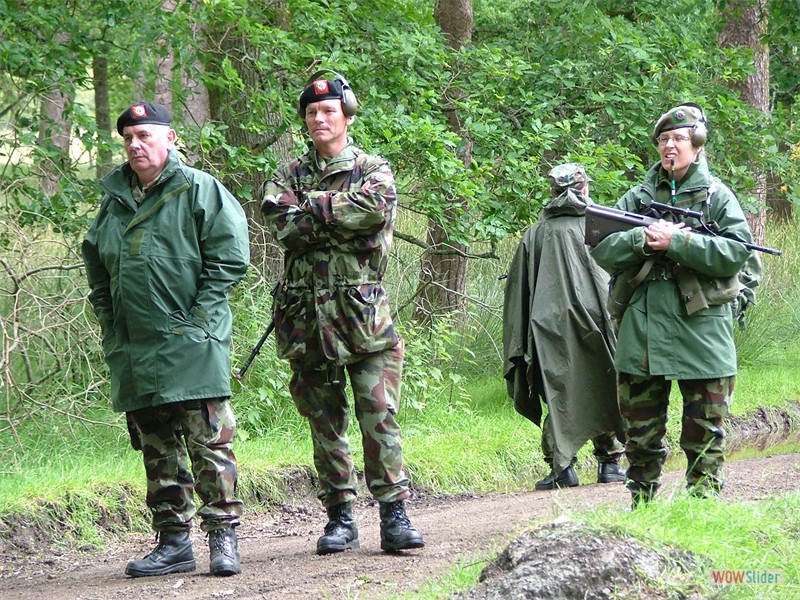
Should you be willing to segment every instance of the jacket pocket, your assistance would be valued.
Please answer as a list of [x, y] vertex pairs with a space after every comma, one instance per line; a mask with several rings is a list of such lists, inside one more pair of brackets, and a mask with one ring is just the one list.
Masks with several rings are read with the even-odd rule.
[[273, 307], [274, 332], [277, 352], [280, 358], [287, 359], [296, 359], [303, 358], [307, 351], [308, 337], [311, 330], [311, 319], [315, 319], [313, 301], [312, 296], [304, 290], [297, 290], [282, 288], [275, 295]]
[[400, 341], [392, 321], [390, 308], [382, 285], [374, 283], [357, 285], [341, 285], [336, 288], [333, 295], [334, 302], [319, 307], [324, 325], [322, 329], [323, 347], [327, 358], [345, 360], [350, 354], [366, 354], [385, 350], [394, 347]]
[[204, 342], [210, 338], [216, 340], [218, 339], [211, 333], [198, 324], [186, 317], [182, 311], [178, 310], [172, 312], [169, 318], [170, 332], [175, 335], [179, 335], [198, 343]]

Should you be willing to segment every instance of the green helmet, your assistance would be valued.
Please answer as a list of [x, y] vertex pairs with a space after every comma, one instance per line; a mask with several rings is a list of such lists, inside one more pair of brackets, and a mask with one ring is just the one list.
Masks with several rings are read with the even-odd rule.
[[551, 189], [555, 191], [563, 191], [568, 188], [581, 189], [587, 183], [592, 181], [587, 174], [583, 166], [576, 163], [567, 163], [556, 166], [552, 169], [548, 175], [550, 182]]

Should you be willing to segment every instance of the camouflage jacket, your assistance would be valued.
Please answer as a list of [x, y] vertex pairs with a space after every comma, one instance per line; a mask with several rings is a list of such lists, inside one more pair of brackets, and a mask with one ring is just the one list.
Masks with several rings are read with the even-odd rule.
[[262, 188], [261, 209], [277, 241], [285, 250], [283, 274], [276, 291], [273, 308], [277, 351], [281, 358], [312, 363], [324, 360], [346, 365], [364, 354], [386, 350], [399, 344], [382, 282], [392, 241], [396, 211], [396, 192], [389, 162], [356, 148], [351, 142], [335, 157], [325, 161], [310, 144], [306, 153], [278, 169], [276, 174]]

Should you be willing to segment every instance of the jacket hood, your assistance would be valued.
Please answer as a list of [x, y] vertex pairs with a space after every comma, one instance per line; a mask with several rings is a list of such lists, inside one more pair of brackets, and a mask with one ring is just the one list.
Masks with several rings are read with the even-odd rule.
[[548, 218], [562, 216], [581, 216], [585, 214], [586, 206], [594, 203], [591, 199], [581, 194], [575, 189], [569, 188], [561, 194], [553, 198], [543, 205], [542, 211], [544, 218]]

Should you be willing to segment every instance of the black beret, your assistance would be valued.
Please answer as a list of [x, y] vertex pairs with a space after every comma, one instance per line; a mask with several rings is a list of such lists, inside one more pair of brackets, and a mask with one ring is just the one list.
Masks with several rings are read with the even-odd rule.
[[301, 116], [305, 117], [305, 110], [308, 104], [330, 99], [337, 99], [342, 100], [344, 97], [342, 82], [337, 80], [327, 80], [321, 79], [308, 84], [304, 89], [299, 98], [299, 111]]
[[120, 115], [117, 120], [117, 131], [122, 136], [124, 127], [142, 124], [148, 124], [169, 125], [172, 120], [172, 115], [168, 108], [162, 105], [148, 102], [141, 102], [131, 106]]

